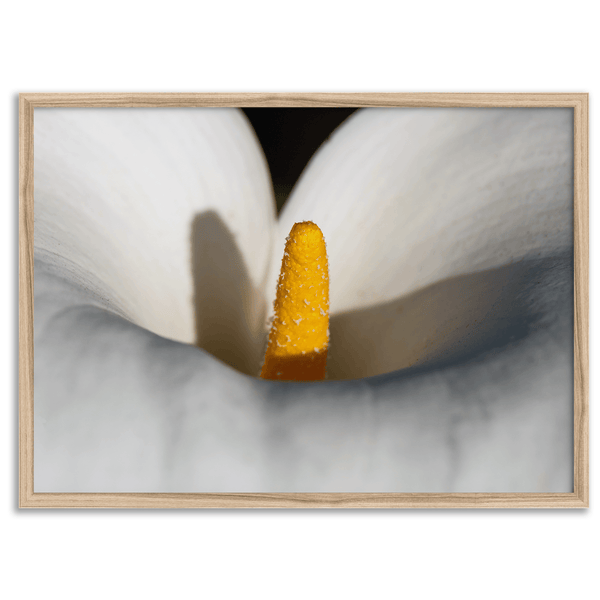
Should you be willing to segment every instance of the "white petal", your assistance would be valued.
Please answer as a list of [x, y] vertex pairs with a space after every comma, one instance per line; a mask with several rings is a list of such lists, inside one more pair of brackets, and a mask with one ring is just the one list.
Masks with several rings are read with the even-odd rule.
[[340, 127], [309, 164], [280, 218], [280, 237], [297, 221], [313, 219], [323, 231], [328, 245], [331, 281], [331, 309], [335, 312], [359, 308], [394, 299], [445, 278], [504, 265], [521, 258], [552, 255], [572, 245], [572, 222], [573, 130], [571, 109], [396, 109], [363, 109]]
[[[563, 302], [553, 291], [558, 287], [572, 294], [568, 269], [548, 269], [551, 263], [535, 264], [541, 275], [550, 273], [550, 280], [532, 290], [527, 303], [542, 316], [519, 344], [509, 344], [453, 369], [411, 371], [360, 381], [313, 384], [284, 384], [248, 378], [221, 364], [198, 349], [169, 341], [111, 314], [120, 311], [132, 318], [118, 302], [119, 279], [113, 288], [91, 278], [94, 271], [79, 268], [77, 253], [68, 254], [76, 268], [44, 246], [43, 261], [37, 264], [35, 284], [35, 490], [40, 491], [157, 491], [373, 491], [572, 491], [572, 355], [564, 351], [569, 315], [562, 312]], [[70, 226], [61, 238], [71, 243]], [[93, 234], [93, 219], [84, 220]], [[84, 256], [88, 250], [77, 233]], [[44, 232], [51, 239], [59, 233]]]
[[[572, 491], [572, 372], [564, 344], [553, 338], [568, 325], [545, 307], [553, 327], [539, 331], [520, 346], [513, 345], [457, 368], [417, 373], [408, 372], [357, 381], [311, 384], [270, 382], [244, 376], [197, 349], [161, 338], [112, 314], [89, 305], [84, 291], [78, 290], [80, 306], [72, 306], [38, 324], [36, 311], [35, 366], [35, 492], [513, 492]], [[36, 281], [36, 305], [45, 316], [45, 307], [68, 294], [71, 284], [40, 269]], [[563, 278], [548, 285], [570, 286]]]
[[332, 323], [329, 373], [332, 378], [355, 378], [383, 373], [410, 366], [456, 359], [506, 342], [529, 316], [520, 300], [533, 272], [548, 267], [547, 259], [567, 256], [572, 248], [573, 199], [572, 111], [568, 109], [372, 109], [358, 113], [340, 128], [310, 163], [281, 218], [279, 238], [292, 222], [309, 219], [319, 224], [326, 238], [330, 263]]
[[[36, 269], [35, 370], [34, 374], [35, 446], [34, 482], [36, 491], [100, 492], [105, 491], [189, 491], [245, 488], [259, 485], [265, 462], [260, 445], [261, 405], [248, 394], [247, 378], [199, 349], [162, 338], [94, 305], [95, 299], [91, 294], [43, 268]], [[70, 304], [56, 312], [66, 298]]]
[[268, 172], [262, 153], [242, 113], [234, 109], [37, 109], [35, 113], [35, 256], [75, 283], [94, 292], [98, 303], [159, 335], [189, 343], [196, 342], [244, 370], [255, 371], [262, 347], [265, 300], [262, 292], [271, 254], [271, 239], [274, 228], [274, 206]]

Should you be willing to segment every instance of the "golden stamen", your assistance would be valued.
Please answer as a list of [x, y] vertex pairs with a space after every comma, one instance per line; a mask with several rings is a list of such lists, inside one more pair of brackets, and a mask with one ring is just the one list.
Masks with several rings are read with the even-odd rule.
[[268, 346], [260, 376], [265, 379], [307, 381], [321, 380], [325, 378], [329, 333], [329, 284], [328, 265], [325, 242], [322, 232], [316, 224], [308, 221], [294, 224], [287, 240], [274, 304], [275, 314], [269, 337]]

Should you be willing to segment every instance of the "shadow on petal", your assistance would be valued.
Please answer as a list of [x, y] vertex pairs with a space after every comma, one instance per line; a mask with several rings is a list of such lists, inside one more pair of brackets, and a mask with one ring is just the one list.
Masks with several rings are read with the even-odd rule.
[[266, 305], [264, 297], [252, 284], [243, 258], [233, 235], [215, 211], [208, 211], [194, 216], [191, 231], [191, 248], [194, 295], [193, 299], [197, 345], [227, 364], [246, 374], [257, 375], [264, 350], [265, 340], [264, 322]]
[[572, 287], [564, 282], [572, 282], [573, 264], [571, 256], [538, 260], [526, 260], [499, 268], [450, 278], [388, 303], [332, 316], [330, 325], [331, 337], [328, 366], [328, 379], [352, 379], [378, 375], [404, 369], [424, 367], [435, 368], [465, 361], [481, 353], [523, 339], [533, 328], [540, 327], [549, 312], [573, 318]]

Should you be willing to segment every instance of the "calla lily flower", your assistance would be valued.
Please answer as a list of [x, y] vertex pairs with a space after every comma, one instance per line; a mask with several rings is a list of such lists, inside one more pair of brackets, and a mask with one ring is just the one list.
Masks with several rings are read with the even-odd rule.
[[[569, 109], [363, 109], [346, 121], [313, 157], [277, 219], [268, 168], [253, 132], [241, 110], [211, 109], [36, 109], [34, 134], [35, 252], [34, 491], [38, 492], [571, 492], [573, 485], [573, 124]], [[315, 221], [325, 236], [329, 261], [331, 329], [327, 382], [276, 382], [257, 378], [265, 348], [268, 320], [287, 233], [299, 221]]]

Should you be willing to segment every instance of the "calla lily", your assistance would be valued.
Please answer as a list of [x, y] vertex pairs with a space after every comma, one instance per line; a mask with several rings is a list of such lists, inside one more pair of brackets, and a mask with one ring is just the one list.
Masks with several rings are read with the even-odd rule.
[[[35, 109], [35, 457], [35, 492], [570, 492], [573, 486], [572, 215], [573, 184], [572, 113], [565, 109], [365, 109], [352, 116], [314, 156], [277, 220], [268, 170], [254, 134], [240, 111], [229, 109]], [[331, 339], [328, 382], [268, 382], [257, 378], [265, 346], [268, 316], [286, 237], [295, 221], [317, 222], [327, 241], [330, 278]]]

